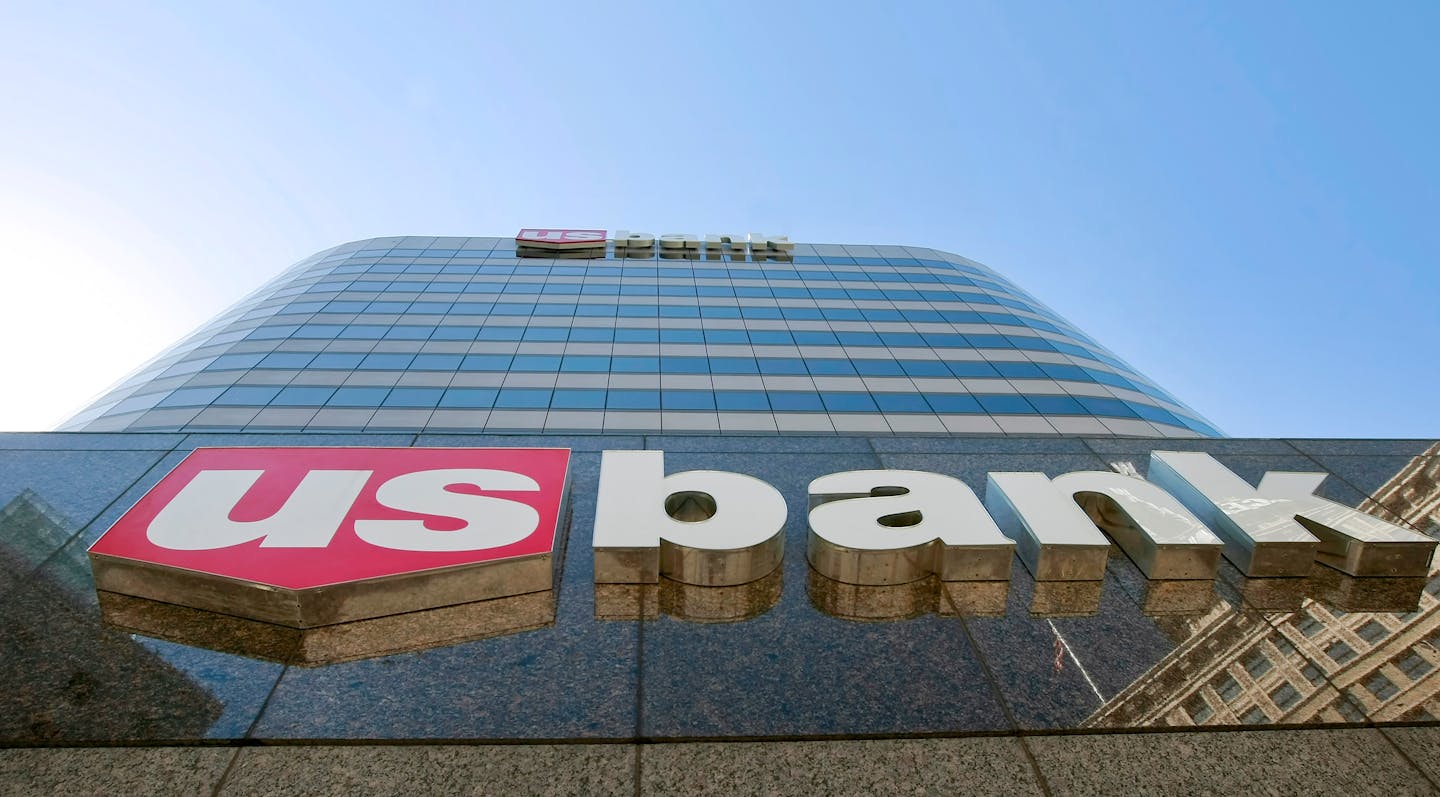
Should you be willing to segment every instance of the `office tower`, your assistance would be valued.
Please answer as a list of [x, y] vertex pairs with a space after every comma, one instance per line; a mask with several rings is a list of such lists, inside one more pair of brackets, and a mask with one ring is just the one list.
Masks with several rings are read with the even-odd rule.
[[1207, 421], [994, 270], [957, 255], [909, 246], [792, 244], [779, 237], [650, 236], [589, 231], [573, 248], [517, 238], [383, 237], [345, 244], [305, 259], [145, 366], [63, 425], [64, 431], [352, 431], [621, 432], [872, 434], [1032, 434], [1209, 437], [1220, 435]]

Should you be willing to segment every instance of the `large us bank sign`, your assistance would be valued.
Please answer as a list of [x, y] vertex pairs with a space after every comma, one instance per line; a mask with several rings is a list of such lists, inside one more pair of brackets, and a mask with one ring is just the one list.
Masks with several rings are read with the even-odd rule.
[[[555, 448], [218, 448], [193, 451], [90, 547], [97, 589], [299, 628], [315, 627], [553, 589], [553, 556], [564, 547], [571, 452]], [[1205, 453], [1156, 450], [1150, 455], [1149, 480], [1108, 471], [1071, 472], [1054, 478], [1035, 472], [989, 472], [982, 500], [968, 484], [949, 475], [913, 470], [845, 471], [816, 477], [808, 486], [806, 555], [813, 570], [830, 579], [855, 585], [896, 585], [935, 576], [944, 581], [1004, 581], [1016, 555], [1037, 581], [1101, 580], [1112, 539], [1150, 579], [1212, 580], [1222, 556], [1249, 577], [1301, 577], [1318, 562], [1353, 576], [1425, 576], [1437, 543], [1423, 535], [1314, 495], [1325, 473], [1270, 472], [1254, 486]], [[606, 451], [602, 458], [593, 528], [574, 530], [572, 546], [590, 536], [596, 584], [644, 584], [666, 579], [699, 587], [743, 585], [764, 578], [782, 564], [788, 504], [772, 485], [743, 473], [697, 470], [668, 474], [660, 451]]]

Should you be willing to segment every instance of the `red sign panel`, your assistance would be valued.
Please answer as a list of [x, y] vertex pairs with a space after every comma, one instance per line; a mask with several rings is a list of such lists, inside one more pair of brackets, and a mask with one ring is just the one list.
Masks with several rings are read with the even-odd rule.
[[299, 589], [547, 554], [553, 549], [561, 518], [569, 459], [568, 449], [292, 448], [217, 448], [195, 450], [151, 490], [90, 548], [91, 553], [289, 589]]
[[520, 231], [516, 236], [517, 244], [530, 247], [550, 249], [585, 249], [605, 246], [608, 231], [602, 230], [533, 229], [528, 228]]

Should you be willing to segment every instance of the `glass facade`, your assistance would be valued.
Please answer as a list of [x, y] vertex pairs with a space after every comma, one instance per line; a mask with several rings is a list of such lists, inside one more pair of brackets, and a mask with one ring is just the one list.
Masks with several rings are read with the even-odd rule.
[[701, 250], [672, 258], [666, 249], [607, 251], [602, 258], [519, 257], [513, 238], [397, 237], [346, 243], [302, 261], [140, 370], [61, 427], [66, 430], [125, 431], [485, 431], [1119, 435], [1162, 437], [1220, 436], [1208, 422], [1015, 285], [982, 264], [943, 252], [913, 247], [798, 244], [789, 252], [736, 253]]

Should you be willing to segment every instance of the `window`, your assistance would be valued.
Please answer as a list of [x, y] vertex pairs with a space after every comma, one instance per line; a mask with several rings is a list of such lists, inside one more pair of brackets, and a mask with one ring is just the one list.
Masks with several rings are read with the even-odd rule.
[[1420, 678], [1433, 669], [1433, 665], [1416, 651], [1412, 650], [1395, 662], [1397, 668], [1412, 680]]
[[544, 389], [501, 389], [495, 401], [495, 408], [546, 408], [550, 402], [551, 391]]
[[1382, 701], [1387, 700], [1399, 693], [1399, 690], [1391, 680], [1381, 673], [1377, 672], [1364, 682], [1364, 686], [1375, 698]]
[[1214, 716], [1214, 709], [1200, 695], [1196, 695], [1189, 701], [1185, 705], [1185, 710], [1195, 724], [1199, 725], [1203, 724]]
[[497, 389], [474, 388], [451, 388], [445, 391], [438, 405], [443, 408], [487, 408], [493, 406], [498, 393]]
[[1211, 683], [1212, 687], [1225, 703], [1229, 703], [1241, 694], [1241, 688], [1238, 682], [1230, 675], [1224, 674]]
[[1244, 665], [1246, 672], [1253, 678], [1257, 679], [1271, 670], [1273, 666], [1269, 658], [1265, 656], [1263, 652], [1254, 651], [1247, 659]]
[[612, 390], [607, 393], [607, 409], [634, 410], [660, 410], [660, 392], [656, 390]]
[[1356, 631], [1357, 635], [1372, 645], [1376, 643], [1387, 635], [1388, 631], [1382, 624], [1372, 619], [1360, 626]]
[[1301, 695], [1290, 683], [1285, 683], [1270, 693], [1270, 697], [1273, 703], [1283, 711], [1289, 709], [1299, 702]]
[[1356, 654], [1350, 646], [1342, 641], [1336, 641], [1325, 649], [1325, 654], [1338, 664], [1343, 664], [1355, 658]]

